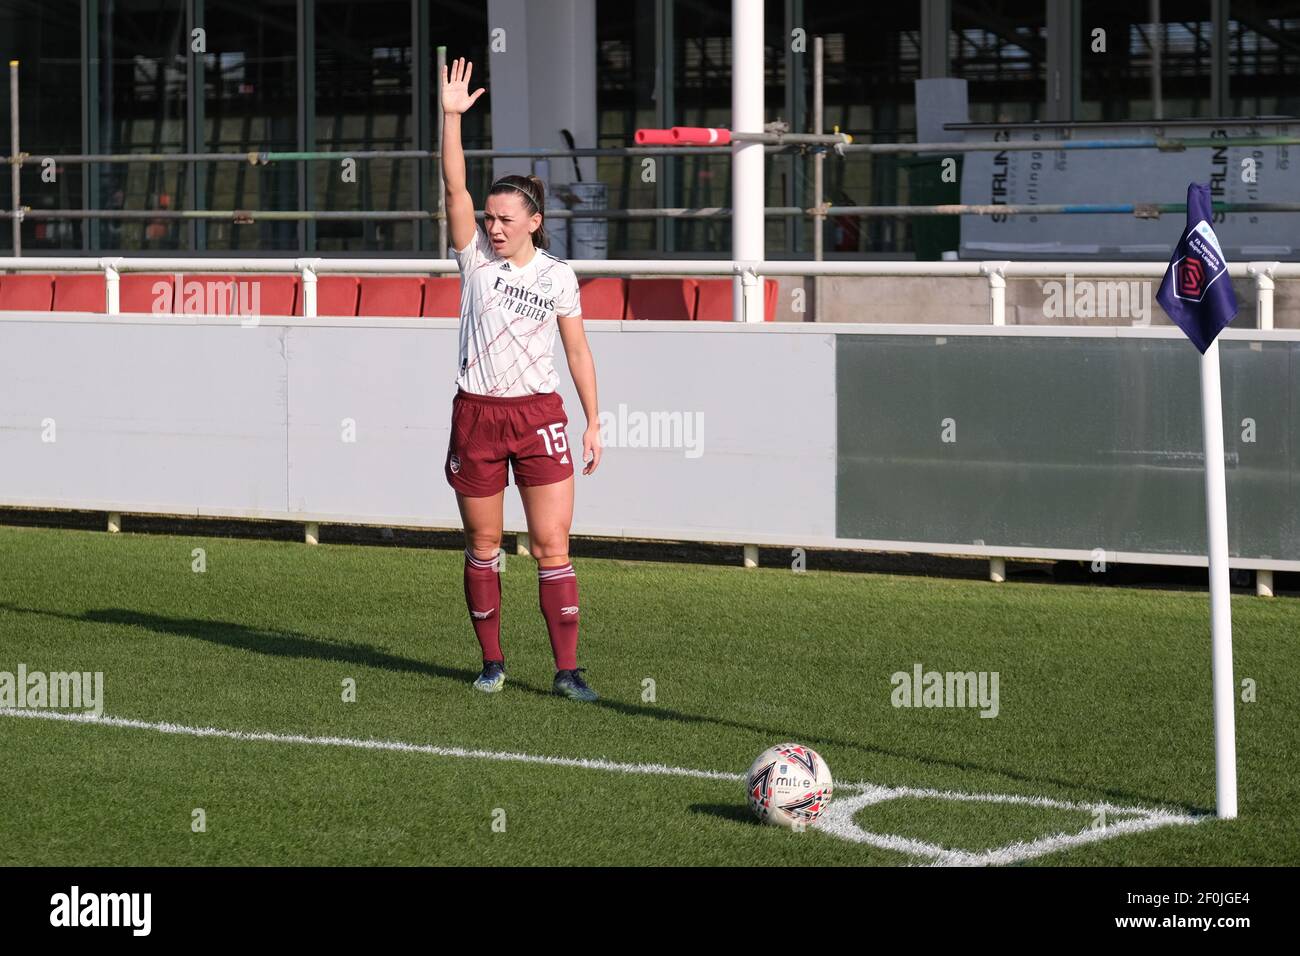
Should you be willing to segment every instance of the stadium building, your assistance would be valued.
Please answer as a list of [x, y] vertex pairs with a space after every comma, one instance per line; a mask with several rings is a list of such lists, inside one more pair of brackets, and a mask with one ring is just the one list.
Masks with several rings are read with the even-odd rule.
[[[0, 0], [1, 53], [19, 61], [19, 149], [30, 155], [432, 150], [436, 147], [436, 47], [473, 60], [489, 93], [466, 123], [465, 146], [472, 149], [566, 148], [565, 129], [578, 147], [628, 147], [638, 127], [726, 126], [730, 114], [731, 12], [728, 0], [455, 0], [261, 0]], [[813, 128], [813, 37], [824, 38], [823, 126], [852, 132], [856, 142], [909, 142], [955, 118], [982, 125], [982, 138], [1008, 124], [1047, 123], [1052, 129], [1194, 121], [1197, 130], [1221, 120], [1300, 114], [1300, 11], [1283, 0], [1196, 0], [1147, 4], [1100, 0], [925, 0], [902, 4], [839, 4], [768, 0], [764, 8], [765, 118], [799, 133]], [[354, 185], [321, 163], [107, 162], [60, 166], [54, 183], [31, 161], [21, 168], [21, 203], [35, 210], [437, 210], [431, 163], [416, 159], [358, 160]], [[24, 252], [353, 253], [400, 255], [437, 252], [433, 224], [360, 217], [345, 221], [27, 220], [21, 229]], [[731, 200], [728, 156], [662, 159], [661, 174], [648, 181], [638, 157], [551, 158], [549, 183], [603, 183], [598, 199], [612, 209], [726, 207]], [[823, 198], [837, 207], [957, 201], [959, 187], [941, 181], [929, 156], [828, 156]], [[825, 257], [937, 257], [957, 244], [958, 220], [841, 215], [823, 223]], [[730, 222], [724, 218], [611, 220], [606, 245], [610, 257], [710, 255], [730, 246]], [[770, 207], [812, 207], [812, 160], [804, 153], [768, 156], [765, 199]], [[773, 257], [808, 257], [814, 248], [811, 216], [767, 218], [766, 250]], [[918, 117], [916, 80], [959, 79], [961, 102]], [[472, 193], [503, 172], [529, 169], [529, 159], [477, 159], [470, 160]], [[1146, 201], [1144, 178], [1130, 164], [1121, 177], [1131, 200]], [[8, 96], [0, 98], [0, 129], [10, 132]], [[14, 206], [7, 176], [0, 188], [4, 208]], [[0, 250], [13, 248], [8, 229], [0, 231]]]

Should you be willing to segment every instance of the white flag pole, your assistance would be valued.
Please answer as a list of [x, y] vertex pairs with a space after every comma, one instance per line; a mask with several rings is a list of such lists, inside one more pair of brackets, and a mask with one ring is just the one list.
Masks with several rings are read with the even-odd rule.
[[1237, 815], [1236, 749], [1235, 744], [1235, 688], [1233, 671], [1225, 469], [1219, 353], [1217, 338], [1201, 358], [1201, 391], [1205, 456], [1205, 484], [1212, 641], [1212, 673], [1216, 774], [1216, 812], [1220, 819], [1234, 819]]

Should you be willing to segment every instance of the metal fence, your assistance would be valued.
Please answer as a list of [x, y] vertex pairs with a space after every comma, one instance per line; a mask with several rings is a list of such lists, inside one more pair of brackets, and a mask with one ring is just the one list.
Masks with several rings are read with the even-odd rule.
[[[777, 260], [746, 262], [727, 260], [572, 260], [568, 263], [579, 276], [704, 277], [732, 277], [741, 300], [733, 313], [746, 322], [762, 322], [761, 279], [765, 276], [839, 277], [986, 278], [989, 297], [989, 324], [1005, 326], [1007, 279], [1040, 277], [1161, 278], [1167, 266], [1160, 262], [1019, 262], [1002, 260], [935, 262], [884, 261], [832, 262]], [[0, 272], [101, 272], [106, 277], [105, 313], [120, 313], [119, 282], [123, 273], [240, 274], [297, 274], [302, 284], [303, 316], [317, 315], [316, 282], [321, 274], [456, 275], [459, 267], [452, 259], [381, 259], [335, 258], [29, 257], [0, 257]], [[1229, 264], [1230, 277], [1253, 279], [1258, 329], [1273, 329], [1273, 305], [1277, 279], [1300, 279], [1300, 264], [1258, 261]]]

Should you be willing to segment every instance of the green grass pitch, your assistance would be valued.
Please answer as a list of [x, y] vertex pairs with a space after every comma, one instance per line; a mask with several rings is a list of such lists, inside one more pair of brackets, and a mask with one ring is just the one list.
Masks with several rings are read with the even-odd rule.
[[[929, 859], [821, 832], [789, 833], [751, 820], [740, 780], [494, 759], [503, 753], [656, 765], [740, 775], [766, 746], [793, 739], [820, 751], [840, 785], [867, 784], [1141, 807], [1187, 815], [1211, 814], [1214, 798], [1208, 596], [1204, 593], [1005, 583], [827, 572], [809, 572], [576, 558], [582, 609], [580, 659], [603, 702], [586, 706], [550, 694], [553, 670], [532, 559], [509, 556], [503, 578], [503, 641], [509, 674], [504, 692], [486, 696], [470, 689], [479, 661], [463, 598], [461, 552], [0, 527], [0, 671], [103, 671], [105, 716], [147, 723], [338, 740], [332, 744], [240, 739], [5, 714], [0, 717], [0, 865], [729, 864], [908, 865]], [[1282, 865], [1299, 859], [1300, 607], [1294, 599], [1233, 598], [1241, 817], [1106, 837], [1023, 860], [1022, 865]], [[864, 807], [851, 818], [862, 831], [972, 852], [1089, 830], [1095, 819], [1088, 809], [903, 796]], [[983, 719], [976, 708], [895, 708], [890, 677], [919, 663], [928, 670], [999, 672], [999, 715]], [[478, 757], [362, 747], [367, 740], [486, 752]], [[1255, 701], [1241, 702], [1240, 682], [1255, 681]], [[205, 549], [206, 570], [195, 572], [193, 548]], [[343, 701], [345, 680], [355, 681], [356, 702]]]

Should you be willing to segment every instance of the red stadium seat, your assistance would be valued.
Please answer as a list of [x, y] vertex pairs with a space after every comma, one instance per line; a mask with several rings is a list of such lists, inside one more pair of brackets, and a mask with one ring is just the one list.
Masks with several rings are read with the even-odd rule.
[[257, 306], [256, 314], [268, 316], [293, 316], [299, 301], [299, 289], [300, 281], [298, 276], [285, 274], [274, 274], [270, 275], [248, 275], [240, 277], [241, 281], [256, 282], [257, 286], [247, 292], [245, 302], [252, 302]]
[[625, 320], [641, 319], [690, 321], [695, 318], [698, 283], [695, 279], [658, 279], [630, 278], [628, 282]]
[[579, 280], [581, 304], [584, 319], [598, 319], [621, 320], [624, 314], [626, 295], [626, 280], [619, 278], [592, 278]]
[[174, 275], [127, 273], [121, 275], [119, 285], [119, 311], [123, 313], [138, 313], [169, 314], [174, 311]]
[[299, 279], [294, 275], [270, 275], [248, 274], [229, 275], [189, 273], [184, 275], [179, 310], [189, 313], [239, 316], [292, 316], [297, 302]]
[[[699, 281], [699, 292], [696, 319], [703, 321], [732, 321], [732, 291], [733, 283], [731, 279], [703, 279]], [[778, 282], [774, 279], [764, 279], [764, 321], [774, 321], [779, 289]]]
[[181, 273], [181, 287], [177, 296], [176, 311], [182, 314], [233, 315], [237, 312], [239, 292], [235, 284], [235, 276], [231, 275], [191, 273]]
[[54, 279], [53, 275], [12, 274], [0, 276], [0, 310], [43, 311], [50, 311], [52, 305]]
[[174, 291], [174, 275], [123, 274], [120, 281], [119, 306], [121, 313], [131, 313], [240, 315], [242, 310], [250, 315], [291, 315], [297, 300], [298, 277], [291, 275], [240, 275], [182, 272], [179, 294]]
[[57, 274], [54, 282], [53, 311], [60, 312], [106, 313], [105, 277], [101, 272], [93, 274]]
[[[355, 276], [326, 275], [318, 278], [317, 285], [317, 314], [321, 316], [356, 316], [359, 291], [359, 279]], [[303, 295], [299, 294], [294, 315], [302, 315], [303, 307]]]
[[427, 278], [425, 285], [424, 301], [421, 313], [423, 317], [436, 317], [459, 318], [461, 289], [459, 278]]
[[701, 279], [698, 284], [698, 297], [696, 319], [700, 321], [732, 321], [732, 292], [733, 283], [731, 279]]
[[421, 277], [401, 276], [391, 276], [377, 277], [369, 276], [361, 278], [358, 316], [371, 316], [417, 317], [421, 315], [424, 293], [425, 280]]

